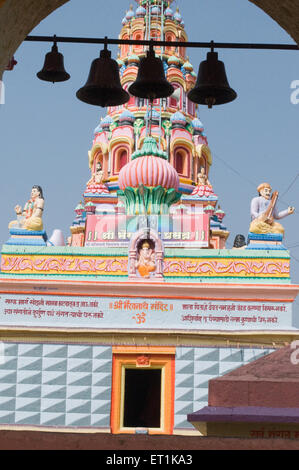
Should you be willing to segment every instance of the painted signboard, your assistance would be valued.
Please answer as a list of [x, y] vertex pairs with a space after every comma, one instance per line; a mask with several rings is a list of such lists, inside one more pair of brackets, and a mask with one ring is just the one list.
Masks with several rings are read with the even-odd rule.
[[273, 302], [248, 302], [215, 300], [207, 301], [199, 301], [179, 299], [158, 299], [134, 298], [57, 296], [53, 295], [21, 295], [1, 294], [0, 299], [0, 325], [23, 326], [113, 329], [131, 328], [138, 329], [195, 330], [263, 330], [292, 329], [292, 314], [291, 303]]
[[128, 216], [124, 214], [89, 215], [87, 218], [86, 231], [85, 246], [128, 246], [131, 236], [139, 230], [143, 228], [147, 228], [157, 231], [163, 242], [166, 247], [209, 247], [209, 216], [204, 213], [192, 213], [190, 214], [179, 214], [171, 215]]

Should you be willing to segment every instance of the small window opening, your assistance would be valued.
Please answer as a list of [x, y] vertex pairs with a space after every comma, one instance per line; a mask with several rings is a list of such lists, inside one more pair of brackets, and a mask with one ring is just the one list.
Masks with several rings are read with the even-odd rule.
[[125, 369], [125, 386], [124, 409], [124, 427], [136, 427], [157, 428], [161, 428], [161, 369]]

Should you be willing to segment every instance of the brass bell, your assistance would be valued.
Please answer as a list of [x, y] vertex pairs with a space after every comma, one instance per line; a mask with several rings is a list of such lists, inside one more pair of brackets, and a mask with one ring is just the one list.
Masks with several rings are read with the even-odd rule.
[[230, 87], [226, 75], [224, 63], [218, 60], [218, 53], [212, 51], [207, 53], [207, 60], [200, 63], [196, 85], [188, 94], [188, 98], [194, 103], [206, 105], [210, 108], [214, 105], [224, 104], [232, 101], [237, 98], [237, 93]]
[[47, 53], [45, 59], [44, 65], [42, 70], [37, 73], [37, 77], [41, 80], [55, 83], [56, 82], [60, 82], [67, 81], [71, 76], [65, 71], [64, 64], [64, 58], [62, 54], [58, 52], [56, 41], [52, 48], [51, 52]]
[[101, 51], [100, 58], [93, 60], [87, 82], [82, 88], [77, 91], [76, 95], [78, 99], [88, 104], [97, 105], [102, 107], [122, 105], [129, 101], [130, 97], [128, 93], [123, 89], [120, 82], [119, 67], [117, 62], [111, 58], [111, 52], [107, 50], [106, 45], [105, 44], [105, 49]]
[[138, 70], [138, 74], [135, 82], [128, 88], [131, 95], [141, 98], [153, 100], [159, 98], [169, 97], [174, 91], [174, 87], [166, 80], [164, 70], [163, 63], [161, 59], [155, 56], [154, 50], [151, 46], [146, 57], [141, 59]]

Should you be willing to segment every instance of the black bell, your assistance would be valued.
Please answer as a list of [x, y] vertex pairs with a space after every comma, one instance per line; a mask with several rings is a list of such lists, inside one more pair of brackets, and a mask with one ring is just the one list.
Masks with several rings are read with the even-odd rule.
[[153, 100], [159, 98], [169, 97], [174, 91], [174, 87], [166, 80], [162, 60], [155, 56], [154, 50], [151, 47], [146, 57], [141, 59], [139, 65], [138, 74], [135, 82], [128, 88], [131, 95], [141, 98]]
[[201, 62], [195, 87], [188, 93], [188, 98], [194, 103], [206, 105], [210, 108], [214, 105], [218, 105], [227, 103], [233, 101], [237, 96], [236, 92], [229, 86], [223, 62], [218, 60], [218, 53], [213, 51], [208, 52], [206, 61]]
[[67, 81], [71, 76], [65, 71], [64, 64], [64, 58], [62, 54], [58, 52], [57, 44], [55, 42], [50, 53], [47, 53], [45, 59], [44, 65], [42, 70], [37, 73], [37, 77], [41, 80], [55, 83], [56, 82], [60, 82]]
[[100, 58], [93, 60], [87, 82], [82, 88], [77, 91], [76, 95], [78, 99], [88, 104], [97, 105], [102, 107], [122, 105], [129, 101], [130, 97], [128, 93], [123, 89], [120, 82], [119, 69], [118, 63], [115, 60], [111, 59], [111, 52], [106, 49], [106, 48], [100, 52]]

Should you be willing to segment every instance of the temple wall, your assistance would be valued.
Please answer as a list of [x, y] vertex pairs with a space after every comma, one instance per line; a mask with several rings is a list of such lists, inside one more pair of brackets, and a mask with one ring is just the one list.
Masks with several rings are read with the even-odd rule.
[[110, 412], [111, 380], [111, 348], [106, 346], [61, 344], [29, 343], [6, 343], [4, 349], [4, 360], [0, 367], [1, 386], [0, 390], [0, 423], [36, 426], [89, 426], [103, 428], [109, 428]]
[[[283, 282], [290, 283], [290, 254], [285, 250], [230, 250], [198, 250], [185, 248], [165, 248], [164, 273], [165, 279], [188, 280], [195, 278], [201, 278], [209, 282], [213, 279], [218, 279], [227, 282], [235, 280], [269, 282]], [[20, 277], [31, 275], [48, 275], [63, 276], [70, 275], [83, 278], [90, 275], [103, 276], [103, 280], [119, 275], [125, 280], [128, 274], [127, 259], [127, 247], [112, 247], [107, 254], [102, 247], [102, 254], [97, 247], [52, 247], [20, 246], [7, 244], [2, 247], [1, 258], [1, 276], [16, 275]]]
[[185, 347], [176, 348], [176, 366], [175, 389], [175, 429], [193, 429], [193, 426], [187, 420], [187, 415], [208, 405], [208, 383], [210, 379], [220, 376], [260, 357], [271, 352], [271, 349], [253, 348], [235, 348], [201, 347], [195, 348]]
[[[110, 431], [110, 420], [112, 385], [112, 347], [108, 345], [36, 342], [5, 342], [0, 364], [0, 425], [17, 426], [60, 428], [85, 428], [106, 432]], [[271, 349], [235, 347], [237, 348], [214, 347], [176, 347], [175, 365], [174, 433], [183, 433], [194, 428], [187, 421], [187, 414], [200, 409], [208, 404], [208, 381], [271, 352]]]
[[[111, 231], [103, 232], [103, 239], [98, 240], [97, 225], [91, 225], [86, 241], [99, 244], [84, 247], [84, 230], [93, 216], [82, 219], [87, 206], [75, 209], [78, 216], [73, 225], [73, 247], [45, 247], [46, 239], [39, 233], [10, 233], [11, 237], [2, 250], [0, 292], [0, 429], [98, 433], [136, 434], [144, 416], [138, 415], [138, 424], [124, 424], [128, 406], [125, 398], [128, 390], [135, 390], [143, 378], [148, 375], [146, 388], [131, 399], [134, 407], [143, 403], [151, 415], [160, 397], [158, 424], [150, 425], [148, 419], [142, 432], [156, 434], [199, 435], [186, 416], [208, 405], [208, 382], [266, 354], [298, 337], [297, 320], [291, 306], [299, 290], [290, 283], [290, 255], [283, 246], [274, 240], [252, 240], [248, 250], [224, 250], [228, 233], [221, 223], [224, 213], [213, 221], [213, 234], [218, 233], [217, 245], [209, 244], [209, 225], [192, 239], [192, 231], [180, 225], [183, 217], [174, 215], [173, 220], [177, 225], [168, 232], [164, 251], [154, 244], [159, 260], [159, 277], [154, 274], [143, 279], [130, 269], [138, 254], [137, 240], [128, 262], [128, 243], [119, 236], [115, 246], [106, 242]], [[23, 40], [40, 21], [69, 0], [24, 0], [20, 10], [18, 0], [0, 0], [0, 25], [2, 37], [0, 48], [0, 73]], [[171, 132], [162, 141], [162, 148], [170, 148], [171, 162], [181, 169], [181, 187], [187, 203], [194, 198], [192, 180], [202, 163], [208, 169], [212, 159], [205, 137], [196, 137], [194, 146], [189, 128], [185, 116], [181, 130], [176, 122]], [[137, 141], [141, 143], [145, 135], [145, 128], [135, 135], [133, 125], [114, 127], [110, 142], [106, 137], [110, 125], [106, 123], [98, 133], [89, 156], [90, 167], [95, 169], [97, 158], [102, 163], [104, 175], [108, 175], [108, 155], [110, 159], [112, 174], [104, 195], [99, 191], [102, 206], [116, 204], [116, 194], [106, 198], [105, 194], [117, 189], [117, 175], [121, 169], [121, 150], [125, 149], [129, 157]], [[291, 5], [293, 18], [299, 17], [299, 1], [274, 6], [268, 0], [255, 2], [289, 31], [293, 38], [299, 39], [299, 29], [294, 21], [288, 21]], [[216, 209], [217, 195], [208, 193], [197, 197], [198, 208], [202, 211], [203, 204], [199, 197], [209, 197]], [[184, 82], [182, 70], [169, 69], [173, 77], [179, 75]], [[193, 170], [189, 161], [194, 153], [199, 159]], [[201, 133], [201, 123], [195, 123], [194, 132]], [[135, 378], [129, 383], [129, 368]], [[181, 154], [181, 144], [189, 152]], [[138, 370], [152, 372], [138, 375]], [[127, 67], [127, 80], [132, 79]], [[153, 135], [159, 127], [153, 126]]]

